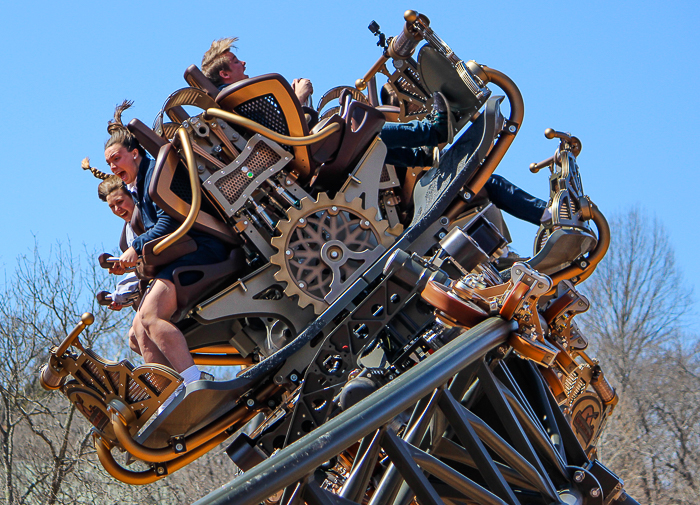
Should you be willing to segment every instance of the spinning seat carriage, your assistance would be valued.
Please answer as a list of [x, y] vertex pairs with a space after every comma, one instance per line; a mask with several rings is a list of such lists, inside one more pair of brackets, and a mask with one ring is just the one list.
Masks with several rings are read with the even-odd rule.
[[[233, 380], [192, 382], [155, 420], [152, 414], [183, 380], [168, 367], [108, 362], [80, 344], [78, 334], [91, 321], [89, 314], [53, 353], [41, 379], [44, 387], [61, 390], [93, 424], [99, 460], [114, 477], [131, 484], [150, 483], [178, 469], [220, 444], [262, 412], [264, 420], [252, 434], [238, 436], [227, 451], [239, 467], [264, 474], [264, 460], [333, 419], [347, 419], [357, 396], [376, 395], [413, 369], [425, 371], [428, 389], [438, 387], [449, 377], [463, 377], [461, 388], [474, 380], [475, 366], [506, 370], [521, 359], [538, 366], [517, 373], [541, 377], [541, 400], [574, 415], [576, 402], [586, 396], [605, 418], [617, 399], [596, 363], [584, 353], [585, 341], [570, 320], [588, 304], [573, 286], [588, 276], [605, 253], [609, 239], [604, 217], [584, 195], [576, 163], [581, 142], [569, 135], [548, 130], [547, 137], [561, 139], [556, 156], [533, 169], [551, 166], [550, 201], [554, 219], [539, 230], [533, 259], [500, 273], [492, 265], [507, 242], [487, 217], [492, 208], [468, 204], [503, 158], [522, 122], [522, 99], [514, 83], [499, 71], [459, 61], [433, 33], [425, 17], [408, 15], [403, 39], [396, 36], [387, 53], [402, 64], [389, 80], [399, 98], [401, 119], [425, 115], [432, 91], [443, 91], [452, 104], [458, 130], [472, 123], [432, 170], [399, 178], [394, 167], [384, 165], [386, 148], [378, 135], [386, 116], [366, 100], [351, 100], [345, 93], [337, 110], [315, 123], [315, 110], [306, 115], [288, 83], [276, 73], [248, 79], [219, 91], [192, 65], [184, 74], [191, 87], [172, 93], [151, 129], [134, 119], [128, 127], [157, 162], [149, 192], [158, 206], [183, 224], [174, 234], [145, 245], [140, 270], [151, 274], [168, 253], [190, 253], [189, 228], [208, 232], [231, 246], [231, 257], [220, 264], [179, 268], [174, 274], [179, 307], [172, 320], [182, 329], [196, 364], [250, 366]], [[304, 496], [332, 491], [360, 503], [378, 453], [369, 446], [374, 421], [362, 427], [353, 442], [365, 437], [359, 453], [348, 443], [334, 453], [357, 458], [348, 468], [337, 462], [330, 470], [350, 475], [344, 484], [297, 487]], [[471, 334], [486, 336], [489, 344], [469, 352], [445, 377], [436, 377], [429, 356], [446, 346], [459, 347]], [[593, 459], [599, 424], [584, 439], [548, 406], [550, 429], [572, 432], [565, 443], [584, 446], [574, 451], [578, 465]], [[131, 470], [115, 462], [114, 447], [151, 466], [146, 470]], [[401, 46], [407, 30], [413, 30], [429, 42], [413, 61], [411, 44]], [[425, 406], [419, 396], [375, 419], [382, 425], [414, 403], [417, 416]], [[500, 112], [501, 97], [489, 99], [488, 82], [504, 89], [512, 109], [507, 119]], [[378, 372], [363, 361], [378, 351], [381, 356]], [[369, 82], [388, 58], [384, 55], [360, 84]], [[289, 473], [269, 495], [296, 482]], [[519, 472], [524, 468], [519, 455], [505, 458]], [[196, 106], [205, 112], [192, 117], [183, 106]], [[534, 489], [551, 498], [552, 490], [544, 483]], [[197, 281], [183, 286], [183, 274], [196, 275]], [[520, 408], [539, 410], [519, 396]], [[546, 470], [534, 465], [540, 480], [547, 481]], [[528, 487], [511, 474], [510, 485]], [[511, 322], [505, 325], [495, 322], [494, 316]], [[502, 485], [486, 484], [491, 493]], [[597, 237], [587, 222], [596, 222]], [[519, 423], [530, 422], [518, 412]], [[389, 491], [379, 487], [376, 496]]]

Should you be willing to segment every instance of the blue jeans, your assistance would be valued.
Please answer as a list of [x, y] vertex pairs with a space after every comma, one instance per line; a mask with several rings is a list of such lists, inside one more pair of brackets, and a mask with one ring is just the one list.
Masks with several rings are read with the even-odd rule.
[[488, 195], [489, 199], [495, 206], [517, 218], [536, 225], [540, 225], [540, 220], [547, 205], [547, 202], [531, 195], [515, 185], [503, 177], [498, 175], [491, 175], [484, 187]]
[[[425, 120], [421, 121], [414, 120], [407, 123], [385, 123], [380, 134], [381, 139], [387, 147], [386, 163], [401, 167], [431, 166], [433, 162], [432, 150], [428, 152], [420, 148], [424, 146], [432, 148], [445, 141], [446, 135], [446, 126]], [[538, 225], [548, 202], [531, 195], [518, 187], [500, 175], [492, 175], [484, 186], [490, 200], [495, 206], [519, 219]]]
[[419, 148], [424, 147], [433, 148], [446, 139], [446, 125], [425, 120], [421, 121], [414, 120], [406, 123], [395, 123], [389, 122], [384, 124], [380, 136], [387, 148], [386, 163], [401, 167], [432, 166], [432, 150], [428, 152]]

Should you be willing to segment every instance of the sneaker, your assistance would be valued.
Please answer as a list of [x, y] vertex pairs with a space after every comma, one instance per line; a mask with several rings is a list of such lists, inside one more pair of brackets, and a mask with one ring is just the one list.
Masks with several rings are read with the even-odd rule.
[[449, 103], [445, 97], [441, 92], [435, 92], [433, 95], [432, 114], [435, 119], [435, 126], [440, 130], [445, 130], [444, 135], [446, 143], [451, 144], [454, 139], [454, 134], [452, 118]]

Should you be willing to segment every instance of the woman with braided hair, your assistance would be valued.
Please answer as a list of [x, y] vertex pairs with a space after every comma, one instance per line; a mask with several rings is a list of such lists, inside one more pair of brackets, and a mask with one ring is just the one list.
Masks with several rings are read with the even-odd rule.
[[[177, 300], [172, 271], [181, 266], [210, 264], [224, 261], [229, 253], [224, 244], [209, 234], [192, 230], [188, 234], [197, 243], [197, 250], [178, 259], [162, 268], [151, 282], [144, 295], [134, 321], [135, 334], [142, 356], [146, 362], [157, 363], [171, 367], [183, 377], [185, 385], [200, 379], [201, 373], [193, 361], [183, 334], [170, 320], [177, 309]], [[145, 244], [150, 241], [164, 236], [176, 230], [180, 224], [157, 206], [148, 193], [155, 163], [146, 153], [133, 134], [121, 123], [122, 112], [131, 106], [133, 102], [125, 101], [115, 109], [114, 119], [108, 123], [109, 138], [105, 144], [105, 159], [112, 172], [124, 182], [134, 196], [134, 200], [141, 214], [145, 232], [135, 238], [129, 248], [120, 256], [119, 263], [109, 271], [116, 274], [123, 274], [125, 268], [135, 266]]]
[[[94, 176], [102, 181], [98, 186], [98, 197], [108, 204], [113, 214], [123, 219], [125, 223], [121, 241], [124, 245], [120, 244], [124, 250], [130, 246], [137, 235], [131, 222], [135, 207], [133, 196], [129, 191], [122, 179], [115, 175], [109, 175], [89, 165], [89, 158], [85, 158], [82, 163], [82, 169], [91, 171]], [[112, 310], [121, 310], [124, 304], [132, 299], [132, 295], [139, 290], [139, 280], [135, 272], [130, 272], [119, 281], [111, 295], [112, 302], [108, 307]], [[129, 330], [129, 346], [137, 354], [142, 355], [138, 342], [133, 324]]]

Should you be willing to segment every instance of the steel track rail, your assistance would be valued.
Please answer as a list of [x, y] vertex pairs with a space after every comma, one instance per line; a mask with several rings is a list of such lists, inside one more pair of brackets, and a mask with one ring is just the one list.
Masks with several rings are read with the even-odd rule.
[[431, 356], [372, 395], [318, 428], [306, 436], [227, 484], [196, 502], [197, 505], [221, 505], [225, 504], [256, 505], [272, 494], [294, 484], [311, 473], [314, 469], [376, 430], [419, 401], [460, 371], [483, 356], [486, 352], [503, 343], [516, 325], [498, 318], [491, 318], [466, 332]]

